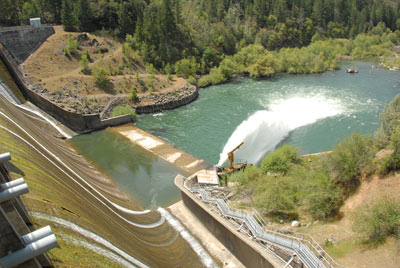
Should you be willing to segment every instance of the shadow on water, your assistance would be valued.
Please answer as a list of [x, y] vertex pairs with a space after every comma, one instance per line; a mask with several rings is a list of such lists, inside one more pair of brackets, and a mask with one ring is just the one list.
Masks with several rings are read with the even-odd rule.
[[171, 164], [163, 159], [132, 143], [125, 138], [109, 130], [104, 130], [78, 136], [70, 140], [71, 143], [78, 151], [112, 179], [118, 187], [128, 194], [136, 201], [144, 207], [151, 209], [171, 204], [179, 199], [179, 192], [173, 183], [175, 176], [179, 173], [184, 175], [188, 175], [186, 172]]

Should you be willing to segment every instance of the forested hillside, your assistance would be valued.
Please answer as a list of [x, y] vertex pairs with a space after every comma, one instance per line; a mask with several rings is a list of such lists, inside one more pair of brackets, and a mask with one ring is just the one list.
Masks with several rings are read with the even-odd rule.
[[[27, 25], [30, 17], [41, 17], [44, 23], [63, 24], [67, 31], [102, 31], [118, 38], [128, 40], [133, 49], [139, 50], [143, 59], [166, 73], [179, 72], [182, 65], [187, 69], [192, 69], [199, 74], [207, 73], [223, 59], [225, 55], [233, 55], [245, 46], [256, 43], [269, 50], [276, 50], [283, 47], [299, 47], [307, 45], [313, 40], [324, 38], [354, 38], [357, 34], [368, 32], [381, 22], [393, 31], [400, 27], [400, 8], [399, 1], [363, 0], [156, 0], [150, 1], [133, 0], [0, 0], [0, 25]], [[173, 68], [173, 64], [183, 58], [188, 59]]]

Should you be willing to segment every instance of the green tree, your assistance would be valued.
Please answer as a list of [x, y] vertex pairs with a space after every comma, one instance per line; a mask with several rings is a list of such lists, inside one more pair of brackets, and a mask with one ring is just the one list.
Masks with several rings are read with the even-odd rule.
[[290, 145], [286, 144], [273, 152], [269, 153], [261, 162], [260, 167], [261, 171], [265, 174], [269, 172], [276, 173], [287, 174], [289, 171], [292, 165], [301, 162], [301, 158], [296, 148]]
[[78, 0], [76, 14], [77, 25], [80, 31], [91, 31], [93, 30], [92, 21], [92, 14], [91, 9], [89, 5], [88, 0]]
[[62, 5], [62, 9], [61, 18], [63, 26], [65, 31], [74, 31], [75, 21], [73, 14], [73, 9], [70, 0], [63, 0]]
[[364, 169], [370, 165], [375, 153], [372, 144], [372, 139], [367, 135], [365, 136], [355, 133], [354, 134], [346, 138], [341, 142], [335, 146], [332, 152], [329, 156], [329, 162], [333, 172], [335, 181], [344, 188], [346, 194], [354, 191], [360, 182], [360, 177]]

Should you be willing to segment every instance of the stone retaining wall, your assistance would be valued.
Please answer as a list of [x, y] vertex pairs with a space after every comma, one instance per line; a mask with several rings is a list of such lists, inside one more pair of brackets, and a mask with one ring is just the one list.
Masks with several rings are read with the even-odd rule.
[[31, 26], [15, 27], [0, 27], [0, 41], [9, 51], [17, 63], [18, 64], [23, 62], [50, 36], [55, 33], [53, 26], [47, 26], [45, 25], [39, 28], [35, 28]]
[[175, 99], [169, 100], [163, 103], [157, 103], [149, 105], [141, 106], [136, 107], [136, 111], [138, 114], [155, 113], [173, 109], [183, 106], [197, 99], [198, 97], [198, 91], [196, 87], [191, 85], [187, 85], [188, 89], [191, 92], [188, 94], [183, 96], [179, 96]]

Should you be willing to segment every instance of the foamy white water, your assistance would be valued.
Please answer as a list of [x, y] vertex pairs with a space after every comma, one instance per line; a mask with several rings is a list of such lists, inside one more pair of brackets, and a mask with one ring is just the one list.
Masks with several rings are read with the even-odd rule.
[[157, 210], [167, 221], [175, 230], [181, 234], [181, 235], [189, 244], [199, 257], [203, 265], [208, 268], [217, 268], [218, 266], [211, 257], [208, 253], [202, 246], [186, 229], [175, 217], [173, 217], [171, 213], [169, 213], [166, 209], [159, 207]]
[[218, 165], [222, 165], [228, 160], [227, 153], [244, 141], [244, 145], [239, 150], [235, 151], [235, 159], [241, 159], [254, 164], [260, 161], [263, 156], [268, 152], [274, 150], [277, 145], [295, 129], [307, 125], [312, 124], [324, 118], [338, 115], [344, 112], [344, 108], [338, 100], [328, 99], [322, 96], [315, 96], [310, 98], [302, 97], [294, 97], [277, 101], [269, 105], [269, 110], [261, 110], [256, 112], [238, 126], [228, 140], [221, 153]]

